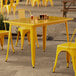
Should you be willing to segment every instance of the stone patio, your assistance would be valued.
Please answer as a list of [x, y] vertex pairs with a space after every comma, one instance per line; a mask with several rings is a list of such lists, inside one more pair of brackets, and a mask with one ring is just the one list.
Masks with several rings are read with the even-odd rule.
[[[56, 70], [55, 74], [54, 72], [53, 74], [52, 71], [55, 59], [56, 52], [56, 48], [57, 44], [60, 44], [65, 42], [67, 41], [53, 41], [55, 40], [51, 41], [47, 41], [46, 46], [46, 50], [47, 51], [43, 52], [42, 40], [38, 40], [39, 42], [39, 46], [41, 47], [37, 48], [36, 46], [36, 61], [35, 68], [32, 68], [31, 61], [31, 48], [28, 44], [28, 42], [25, 38], [24, 47], [24, 48], [22, 51], [20, 47], [21, 43], [20, 45], [20, 39], [18, 45], [16, 48], [15, 45], [14, 45], [15, 51], [14, 55], [12, 51], [11, 45], [10, 44], [10, 48], [8, 60], [9, 61], [5, 62], [5, 58], [7, 49], [7, 40], [6, 38], [4, 44], [4, 48], [3, 52], [0, 48], [1, 52], [0, 50], [0, 76], [74, 76], [74, 72], [72, 67], [72, 63], [70, 61], [70, 67], [68, 68], [66, 68], [66, 53], [61, 53], [59, 56], [57, 65]], [[13, 39], [14, 44], [15, 44], [15, 41], [17, 40]]]
[[[28, 42], [26, 38], [25, 39], [24, 44], [24, 48], [22, 51], [20, 45], [21, 47], [20, 39], [17, 47], [15, 47], [15, 44], [16, 40], [17, 39], [13, 38], [13, 42], [15, 50], [15, 52], [13, 55], [12, 49], [10, 44], [10, 48], [8, 60], [9, 61], [5, 62], [5, 58], [7, 49], [7, 39], [5, 39], [4, 44], [4, 50], [1, 50], [1, 47], [0, 50], [0, 76], [74, 76], [74, 72], [72, 67], [72, 63], [70, 61], [70, 67], [68, 68], [66, 68], [66, 53], [61, 53], [59, 56], [57, 65], [56, 70], [56, 72], [54, 73], [52, 73], [53, 66], [54, 64], [56, 52], [56, 49], [57, 45], [62, 43], [66, 42], [67, 38], [66, 40], [66, 36], [65, 25], [63, 24], [56, 24], [58, 25], [49, 26], [47, 31], [47, 35], [50, 36], [52, 36], [54, 39], [51, 41], [48, 40], [46, 44], [46, 50], [44, 53], [43, 50], [42, 38], [38, 38], [39, 44], [40, 47], [38, 49], [36, 46], [36, 61], [35, 68], [32, 68], [31, 61], [31, 48], [28, 44]], [[30, 9], [33, 15], [36, 16], [41, 15], [39, 14], [47, 13], [48, 15], [57, 16], [61, 16], [62, 18], [62, 12], [60, 11], [62, 7], [62, 5], [61, 0], [54, 0], [54, 7], [51, 7], [50, 5], [47, 7], [31, 7], [31, 5], [26, 6], [24, 2], [20, 3], [18, 7], [17, 6], [17, 10], [19, 8]], [[72, 34], [75, 27], [76, 23], [75, 21], [70, 21], [69, 23], [68, 21], [69, 27], [69, 33]], [[68, 13], [68, 17], [76, 17], [76, 13]], [[37, 31], [38, 34], [42, 34], [42, 28], [38, 28]], [[12, 27], [12, 32], [15, 33], [16, 33], [15, 28], [17, 27]], [[8, 17], [12, 18], [13, 16], [11, 15]], [[70, 36], [71, 38], [71, 35]]]

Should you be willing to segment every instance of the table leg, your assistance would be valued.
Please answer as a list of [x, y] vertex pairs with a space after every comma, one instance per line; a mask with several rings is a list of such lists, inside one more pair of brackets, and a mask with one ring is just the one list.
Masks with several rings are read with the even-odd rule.
[[[67, 20], [65, 23], [66, 29], [67, 41], [68, 43], [69, 41], [69, 36], [68, 29]], [[67, 69], [69, 66], [70, 56], [68, 52], [66, 57], [67, 63]]]
[[35, 30], [34, 32], [35, 28], [33, 27], [32, 26], [30, 31], [31, 43], [31, 55], [32, 65], [34, 69], [35, 63], [35, 39], [34, 34], [35, 36]]
[[47, 30], [47, 26], [43, 26], [43, 48], [44, 52], [46, 48], [46, 36]]
[[6, 60], [5, 60], [6, 62], [8, 58], [9, 48], [11, 35], [11, 25], [10, 23], [9, 30], [8, 41], [8, 45], [7, 49]]

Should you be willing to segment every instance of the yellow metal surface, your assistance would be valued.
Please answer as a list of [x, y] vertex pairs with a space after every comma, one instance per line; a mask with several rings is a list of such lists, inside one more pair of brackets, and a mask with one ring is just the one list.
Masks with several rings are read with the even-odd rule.
[[[74, 20], [71, 18], [58, 17], [50, 16], [49, 19], [45, 20], [43, 20], [37, 19], [39, 20], [35, 19], [35, 16], [34, 19], [28, 18], [24, 18], [20, 19], [10, 20], [4, 21], [4, 23], [9, 23], [12, 27], [13, 25], [16, 26], [23, 26], [27, 28], [28, 29], [30, 29], [31, 43], [31, 51], [32, 65], [34, 68], [35, 64], [35, 36], [34, 38], [35, 33], [35, 29], [38, 27], [43, 27], [43, 38], [44, 36], [43, 41], [43, 48], [45, 51], [46, 45], [46, 38], [45, 40], [46, 37], [47, 25], [59, 24], [60, 23], [65, 23], [66, 27], [67, 41], [69, 41], [68, 27], [66, 26], [68, 26], [67, 23], [68, 20]], [[8, 45], [9, 47], [9, 43], [8, 41]], [[37, 17], [36, 16], [36, 18], [37, 18]], [[10, 27], [10, 29], [11, 29], [11, 28]], [[11, 33], [11, 30], [10, 31]], [[10, 35], [10, 34], [9, 33], [9, 35]], [[8, 49], [7, 50], [8, 52]]]
[[73, 67], [75, 74], [75, 76], [76, 76], [76, 42], [72, 42], [74, 36], [76, 31], [76, 29], [75, 29], [71, 38], [70, 42], [65, 43], [63, 44], [57, 45], [57, 49], [55, 62], [53, 69], [53, 72], [55, 72], [55, 70], [57, 62], [58, 56], [60, 53], [61, 52], [67, 52], [67, 53], [69, 57], [67, 57], [67, 68], [69, 65], [70, 55], [72, 57], [72, 61]]
[[37, 20], [34, 18], [35, 19], [28, 18], [24, 18], [12, 20], [4, 21], [6, 23], [10, 23], [15, 24], [16, 27], [18, 24], [18, 26], [22, 26], [31, 27], [31, 26], [40, 27], [44, 25], [45, 24], [46, 25], [50, 25], [59, 23], [63, 23], [69, 20], [73, 20], [73, 18], [71, 18], [59, 17], [49, 16], [49, 19], [45, 20], [39, 20], [41, 19]]

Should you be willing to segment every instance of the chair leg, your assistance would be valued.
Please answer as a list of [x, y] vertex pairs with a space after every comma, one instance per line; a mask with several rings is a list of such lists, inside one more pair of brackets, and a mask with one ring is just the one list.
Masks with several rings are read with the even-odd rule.
[[39, 1], [37, 1], [37, 4], [39, 8]]
[[57, 50], [55, 62], [53, 69], [53, 72], [55, 72], [56, 64], [57, 64], [58, 56], [59, 54]]
[[[65, 11], [63, 11], [63, 17], [67, 17], [67, 12]], [[64, 8], [64, 10], [65, 10], [65, 9]]]
[[11, 10], [10, 8], [12, 7], [8, 6], [6, 7], [8, 16]]
[[30, 4], [29, 3], [29, 0], [26, 0], [26, 5]]
[[36, 6], [36, 1], [33, 1], [32, 7], [33, 5], [33, 7]]
[[10, 42], [11, 32], [11, 25], [10, 23], [9, 29], [8, 40], [7, 52], [5, 61], [7, 62], [9, 51]]
[[29, 46], [30, 44], [30, 30], [27, 34], [28, 42]]
[[72, 57], [72, 61], [73, 67], [75, 74], [75, 76], [76, 76], [76, 57]]
[[68, 52], [66, 57], [67, 63], [67, 68], [69, 68], [70, 56], [70, 54]]
[[[69, 39], [68, 28], [67, 22], [65, 22], [66, 29], [67, 41], [68, 43], [69, 41]], [[67, 63], [67, 69], [69, 67], [70, 57], [69, 53], [68, 52], [66, 57]]]
[[38, 7], [42, 5], [41, 4], [40, 0], [37, 0]]
[[42, 0], [42, 5], [45, 6], [45, 0]]
[[31, 0], [31, 4], [33, 7], [33, 4], [34, 0]]
[[11, 42], [13, 53], [15, 53], [13, 45], [12, 34], [11, 35]]
[[4, 35], [3, 37], [2, 42], [2, 51], [3, 49], [4, 39]]
[[17, 46], [19, 38], [20, 33], [19, 31], [17, 35], [17, 39], [15, 45], [16, 46]]
[[53, 6], [53, 1], [51, 0], [50, 1], [51, 6]]
[[46, 7], [48, 3], [48, 0], [46, 0], [45, 5]]
[[2, 36], [1, 39], [1, 44], [2, 50], [3, 50], [4, 38], [4, 36]]
[[21, 32], [21, 50], [23, 50], [24, 38], [25, 36], [23, 32]]
[[15, 16], [16, 9], [16, 5], [14, 5], [13, 8], [13, 13]]
[[35, 30], [35, 41], [37, 42], [37, 46], [39, 49], [39, 45], [37, 35], [36, 28]]

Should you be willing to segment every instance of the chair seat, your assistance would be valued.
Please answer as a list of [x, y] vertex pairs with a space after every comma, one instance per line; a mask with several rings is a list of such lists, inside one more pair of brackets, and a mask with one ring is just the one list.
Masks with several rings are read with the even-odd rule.
[[69, 42], [67, 43], [62, 44], [56, 46], [59, 48], [65, 48], [76, 49], [76, 42]]
[[28, 32], [30, 30], [25, 28], [25, 27], [20, 27], [19, 26], [18, 31], [27, 31]]
[[4, 30], [0, 30], [0, 35], [8, 35], [9, 31]]
[[67, 58], [67, 67], [69, 67], [70, 55], [72, 59], [73, 68], [75, 72], [75, 76], [76, 76], [76, 42], [68, 42], [63, 44], [57, 45], [56, 57], [55, 62], [53, 69], [53, 72], [55, 72], [55, 70], [57, 62], [58, 57], [61, 51], [62, 52], [67, 52], [69, 56]]

